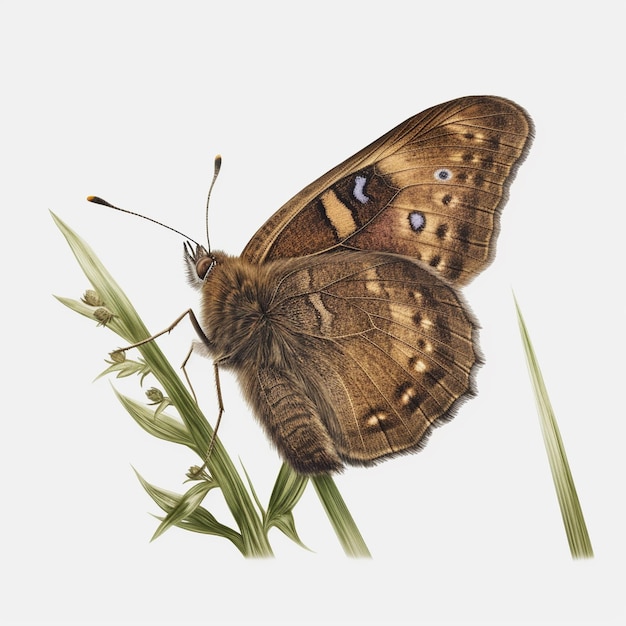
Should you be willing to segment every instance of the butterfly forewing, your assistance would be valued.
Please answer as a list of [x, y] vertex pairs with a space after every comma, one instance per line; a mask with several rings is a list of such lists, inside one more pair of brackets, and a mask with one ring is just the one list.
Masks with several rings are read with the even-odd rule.
[[251, 240], [241, 256], [255, 262], [310, 254], [339, 248], [388, 251], [418, 258], [455, 284], [465, 284], [491, 261], [498, 229], [499, 210], [504, 203], [516, 167], [528, 146], [532, 127], [529, 117], [518, 105], [501, 98], [478, 96], [463, 98], [435, 107], [413, 117], [308, 187], [278, 211]]

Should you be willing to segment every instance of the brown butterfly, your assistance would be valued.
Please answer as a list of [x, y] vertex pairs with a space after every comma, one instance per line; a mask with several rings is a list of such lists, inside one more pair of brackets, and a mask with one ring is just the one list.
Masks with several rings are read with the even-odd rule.
[[252, 238], [239, 258], [197, 247], [186, 255], [192, 281], [201, 291], [202, 308], [199, 322], [207, 350], [217, 366], [233, 369], [254, 412], [285, 460], [301, 474], [316, 474], [340, 470], [346, 464], [363, 465], [423, 447], [433, 427], [451, 419], [461, 403], [474, 394], [474, 374], [481, 361], [477, 344], [477, 323], [457, 290], [485, 268], [493, 257], [500, 213], [516, 169], [532, 141], [532, 121], [521, 107], [503, 98], [479, 96], [457, 99], [426, 110], [403, 123], [304, 189], [275, 213]]

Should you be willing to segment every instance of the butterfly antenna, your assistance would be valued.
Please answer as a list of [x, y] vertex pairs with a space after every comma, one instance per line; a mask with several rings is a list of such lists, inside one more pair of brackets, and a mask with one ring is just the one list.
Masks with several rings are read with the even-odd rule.
[[214, 172], [212, 181], [207, 195], [207, 199], [205, 213], [205, 224], [207, 247], [207, 251], [210, 253], [211, 250], [209, 236], [209, 204], [211, 193], [221, 168], [222, 161], [222, 157], [218, 154], [215, 158], [214, 163]]
[[99, 197], [95, 196], [88, 196], [87, 199], [90, 202], [108, 207], [133, 216], [139, 217], [151, 222], [176, 233], [198, 246], [199, 244], [193, 239], [184, 233], [176, 229], [147, 216], [125, 209], [118, 207]]

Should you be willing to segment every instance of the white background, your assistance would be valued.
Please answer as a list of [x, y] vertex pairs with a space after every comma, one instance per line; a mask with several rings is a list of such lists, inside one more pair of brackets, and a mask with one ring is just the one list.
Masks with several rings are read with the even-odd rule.
[[[624, 306], [623, 285], [624, 144], [623, 50], [619, 2], [385, 2], [2, 2], [0, 9], [1, 98], [2, 316], [3, 405], [0, 444], [0, 620], [4, 623], [337, 624], [610, 624], [624, 623]], [[316, 552], [308, 553], [272, 532], [277, 559], [247, 562], [225, 540], [174, 530], [150, 544], [157, 510], [134, 477], [131, 464], [151, 482], [178, 492], [192, 453], [146, 436], [119, 406], [106, 379], [92, 383], [118, 338], [61, 306], [51, 294], [80, 298], [87, 284], [47, 210], [53, 210], [88, 241], [127, 292], [152, 330], [160, 330], [197, 299], [184, 282], [180, 238], [162, 229], [84, 202], [89, 193], [157, 218], [202, 240], [204, 203], [216, 152], [225, 158], [210, 212], [212, 245], [236, 255], [272, 212], [309, 182], [410, 115], [456, 96], [487, 93], [504, 96], [522, 103], [535, 119], [537, 139], [513, 186], [503, 217], [496, 261], [464, 291], [482, 325], [481, 345], [488, 361], [478, 374], [479, 396], [463, 408], [455, 421], [435, 433], [426, 451], [369, 469], [351, 469], [336, 479], [374, 557], [371, 561], [345, 559], [311, 488], [295, 512], [302, 539]], [[551, 481], [514, 315], [511, 286], [523, 308], [555, 408], [596, 555], [591, 561], [571, 561]], [[242, 458], [266, 503], [279, 462], [228, 376], [223, 376], [227, 411], [220, 434], [233, 456]], [[210, 362], [196, 358], [190, 369], [208, 415], [216, 414]], [[184, 325], [161, 343], [175, 363], [181, 362], [193, 333]], [[141, 398], [135, 382], [113, 381], [115, 387]], [[208, 503], [225, 522], [229, 520], [214, 498]]]

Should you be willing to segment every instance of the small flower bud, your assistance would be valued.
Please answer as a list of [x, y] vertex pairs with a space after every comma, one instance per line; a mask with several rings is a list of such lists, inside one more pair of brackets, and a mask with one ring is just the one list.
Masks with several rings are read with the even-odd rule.
[[82, 302], [88, 305], [96, 307], [100, 307], [105, 304], [96, 291], [90, 289], [86, 290], [82, 298], [81, 297]]
[[106, 326], [108, 322], [109, 322], [115, 317], [113, 313], [104, 307], [100, 307], [95, 310], [93, 314], [95, 319], [98, 321], [98, 325]]
[[194, 465], [195, 466], [191, 466], [186, 474], [187, 478], [194, 480], [199, 480], [208, 479], [209, 475], [203, 467], [198, 466]]
[[154, 404], [159, 403], [163, 401], [164, 397], [161, 391], [154, 387], [147, 390], [146, 393], [147, 398]]
[[123, 363], [126, 359], [126, 354], [124, 350], [119, 349], [109, 353], [109, 355], [113, 363], [118, 363], [116, 364]]

